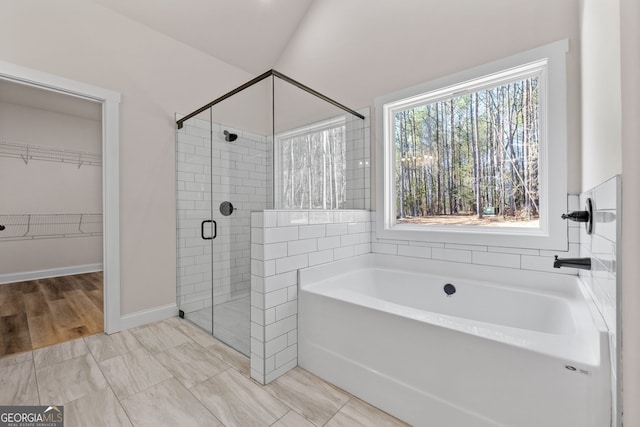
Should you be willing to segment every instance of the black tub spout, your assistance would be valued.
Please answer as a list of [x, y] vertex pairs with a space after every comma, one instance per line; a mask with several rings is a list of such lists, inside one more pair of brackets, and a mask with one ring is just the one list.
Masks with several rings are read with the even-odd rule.
[[590, 270], [591, 268], [591, 258], [559, 258], [556, 254], [553, 266], [555, 268], [559, 268], [564, 267], [581, 269]]

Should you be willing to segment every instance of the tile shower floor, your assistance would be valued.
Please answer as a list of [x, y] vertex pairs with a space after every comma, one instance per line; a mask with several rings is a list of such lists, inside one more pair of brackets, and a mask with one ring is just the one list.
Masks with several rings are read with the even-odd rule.
[[283, 427], [346, 426], [407, 426], [398, 420], [299, 368], [294, 369], [267, 386], [260, 386], [249, 378], [249, 359], [184, 320], [174, 318], [111, 335], [99, 334], [16, 355], [0, 358], [0, 405], [37, 405], [64, 404], [66, 426], [268, 426]]
[[211, 329], [213, 315], [214, 321], [213, 325], [215, 337], [244, 354], [248, 356], [250, 353], [250, 296], [246, 294], [237, 296], [226, 302], [215, 305], [213, 309], [209, 307], [193, 312], [186, 314], [186, 318], [206, 331]]

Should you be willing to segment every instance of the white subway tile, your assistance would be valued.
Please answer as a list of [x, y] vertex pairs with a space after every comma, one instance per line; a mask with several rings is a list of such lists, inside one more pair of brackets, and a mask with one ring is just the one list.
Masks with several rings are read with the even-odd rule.
[[259, 309], [264, 310], [264, 294], [252, 290], [251, 293], [250, 298], [251, 302], [251, 306], [255, 307]]
[[276, 311], [276, 321], [281, 320], [292, 315], [297, 314], [297, 301], [290, 301], [285, 303], [284, 303], [275, 307]]
[[250, 315], [251, 322], [255, 323], [255, 324], [263, 326], [265, 325], [264, 318], [264, 311], [255, 307], [251, 306], [250, 309], [251, 310]]
[[265, 347], [264, 343], [254, 338], [250, 338], [250, 345], [251, 353], [256, 355], [257, 357], [262, 358], [264, 357], [264, 347]]
[[285, 257], [287, 256], [287, 242], [282, 242], [278, 243], [266, 244], [264, 247], [264, 260], [268, 260]]
[[287, 288], [287, 293], [288, 301], [292, 301], [297, 300], [298, 287], [297, 286], [291, 286]]
[[265, 340], [267, 341], [296, 329], [297, 325], [297, 316], [291, 316], [284, 319], [273, 323], [269, 325], [264, 328], [265, 334]]
[[269, 357], [267, 357], [264, 362], [265, 370], [265, 374], [267, 374], [274, 371], [275, 369], [275, 357], [273, 356]]
[[259, 228], [263, 228], [264, 226], [263, 212], [251, 212], [251, 227]]
[[264, 242], [264, 229], [260, 228], [251, 228], [251, 242], [254, 243], [259, 244], [263, 244]]
[[298, 239], [298, 226], [289, 226], [291, 227], [286, 227], [266, 228], [264, 231], [264, 239], [265, 243], [273, 243], [289, 241]]
[[397, 246], [397, 250], [398, 250], [397, 254], [400, 256], [412, 257], [421, 258], [431, 258], [432, 252], [432, 247], [414, 246]]
[[265, 300], [264, 304], [266, 309], [272, 308], [284, 303], [287, 302], [287, 289], [279, 289], [279, 290], [268, 292], [264, 294]]
[[520, 255], [516, 254], [495, 253], [474, 251], [472, 254], [472, 261], [474, 264], [478, 264], [502, 267], [511, 268], [520, 268]]
[[330, 262], [334, 261], [333, 254], [333, 250], [331, 249], [321, 251], [312, 253], [309, 254], [309, 266], [313, 266]]
[[265, 273], [265, 277], [267, 277], [272, 276], [276, 274], [276, 265], [275, 260], [269, 260], [264, 262]]
[[309, 224], [309, 212], [286, 211], [284, 212], [277, 212], [277, 223], [278, 227], [288, 226], [293, 225], [305, 225]]
[[283, 375], [290, 370], [297, 366], [297, 358], [287, 363], [282, 366], [278, 367], [272, 372], [267, 373], [264, 377], [264, 383], [266, 384]]
[[297, 343], [298, 339], [297, 338], [297, 329], [287, 333], [288, 340], [288, 344], [289, 346], [294, 344]]
[[334, 260], [338, 260], [347, 258], [352, 257], [355, 255], [355, 251], [354, 246], [344, 246], [346, 247], [337, 248], [333, 250], [333, 252]]
[[438, 248], [432, 248], [432, 257], [433, 259], [466, 263], [471, 263], [472, 259], [472, 252], [468, 250], [449, 249], [445, 248], [444, 249]]
[[265, 211], [264, 214], [264, 227], [269, 228], [278, 226], [277, 225], [277, 212], [273, 211]]
[[354, 248], [354, 255], [359, 255], [371, 253], [371, 244], [369, 243], [360, 243], [362, 244], [355, 245]]
[[304, 239], [306, 240], [289, 241], [287, 245], [288, 245], [288, 249], [287, 253], [289, 257], [290, 256], [314, 252], [317, 250], [317, 243], [316, 239]]
[[297, 360], [297, 344], [295, 344], [275, 354], [275, 364], [276, 368], [282, 367], [288, 363], [292, 362]]
[[275, 307], [273, 307], [266, 310], [265, 311], [265, 325], [269, 325], [275, 322]]
[[340, 243], [342, 247], [355, 245], [360, 243], [360, 235], [358, 234], [347, 234], [349, 235], [344, 235], [340, 236]]
[[253, 353], [251, 353], [250, 358], [250, 364], [252, 372], [252, 377], [254, 371], [259, 375], [262, 377], [265, 373], [264, 370], [264, 359], [261, 357]]
[[553, 264], [554, 258], [551, 256], [537, 256], [521, 255], [521, 268], [527, 270], [532, 270], [556, 273], [558, 274], [577, 275], [578, 271], [572, 268], [553, 268]]
[[251, 337], [255, 339], [260, 342], [264, 341], [264, 334], [265, 328], [262, 326], [256, 323], [251, 322], [250, 328], [251, 330]]
[[290, 271], [290, 272], [279, 274], [265, 278], [264, 281], [264, 287], [266, 292], [270, 292], [291, 286], [297, 285], [297, 271]]
[[265, 259], [264, 252], [264, 245], [260, 244], [256, 244], [252, 243], [250, 249], [251, 247], [251, 258], [254, 259], [260, 260], [261, 259]]
[[266, 342], [264, 345], [265, 357], [269, 357], [287, 348], [288, 342], [287, 333]]
[[316, 238], [321, 237], [325, 237], [326, 229], [325, 225], [305, 225], [299, 227], [299, 238], [302, 239]]
[[455, 244], [445, 243], [445, 248], [448, 249], [468, 250], [473, 251], [482, 251], [486, 252], [487, 251], [487, 247], [486, 246], [478, 245], [473, 245]]
[[327, 224], [326, 227], [326, 236], [336, 236], [343, 235], [348, 233], [348, 224], [344, 223], [340, 224]]
[[331, 236], [333, 237], [318, 238], [318, 242], [317, 243], [318, 247], [318, 251], [340, 247], [340, 236]]
[[362, 233], [366, 231], [365, 228], [365, 222], [360, 222], [358, 223], [352, 223], [348, 224], [348, 232], [349, 234]]
[[299, 269], [308, 267], [308, 255], [304, 254], [300, 255], [292, 256], [286, 258], [282, 258], [275, 260], [276, 265], [275, 270], [276, 274], [280, 274]]
[[371, 245], [371, 249], [373, 253], [389, 254], [393, 255], [397, 255], [398, 253], [398, 247], [396, 244], [380, 243], [372, 243]]

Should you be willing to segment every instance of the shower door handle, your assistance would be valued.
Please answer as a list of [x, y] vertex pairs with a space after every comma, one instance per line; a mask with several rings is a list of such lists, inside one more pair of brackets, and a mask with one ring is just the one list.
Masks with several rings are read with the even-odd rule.
[[[201, 238], [207, 240], [211, 240], [216, 238], [217, 236], [217, 225], [216, 221], [210, 220], [205, 220], [201, 222]], [[208, 237], [205, 237], [204, 232], [204, 227], [206, 223], [212, 223], [213, 227], [213, 232], [212, 236]]]

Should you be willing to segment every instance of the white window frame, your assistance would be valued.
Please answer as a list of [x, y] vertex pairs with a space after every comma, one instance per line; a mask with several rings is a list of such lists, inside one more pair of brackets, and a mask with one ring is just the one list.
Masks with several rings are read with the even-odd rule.
[[[568, 50], [568, 40], [562, 40], [429, 82], [377, 98], [375, 102], [377, 115], [376, 186], [376, 227], [377, 239], [412, 240], [447, 243], [558, 250], [568, 250], [568, 234], [567, 225], [561, 218], [567, 207], [567, 147], [566, 54]], [[393, 128], [394, 113], [415, 106], [472, 92], [488, 87], [532, 76], [538, 76], [541, 84], [539, 94], [540, 106], [539, 186], [541, 203], [539, 228], [478, 226], [421, 224], [396, 223], [395, 200], [395, 144]]]
[[275, 135], [274, 154], [274, 196], [275, 206], [277, 206], [280, 210], [282, 206], [282, 175], [280, 172], [281, 164], [280, 151], [282, 140], [286, 138], [292, 138], [342, 126], [345, 127], [345, 140], [346, 138], [346, 120], [344, 116], [340, 116], [338, 117], [329, 119], [318, 122], [302, 127], [286, 131]]

